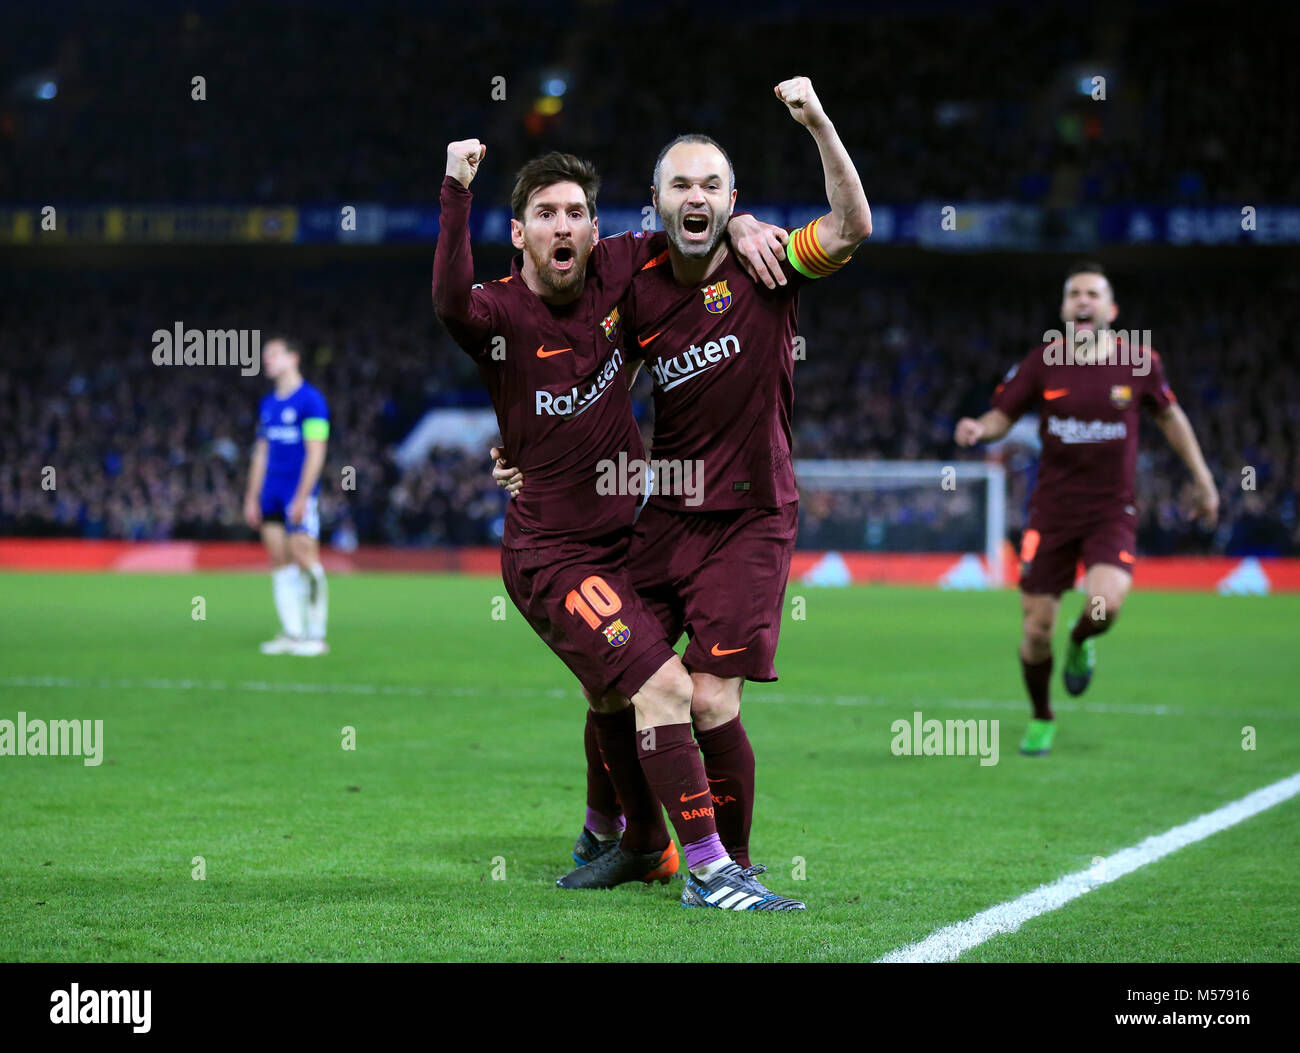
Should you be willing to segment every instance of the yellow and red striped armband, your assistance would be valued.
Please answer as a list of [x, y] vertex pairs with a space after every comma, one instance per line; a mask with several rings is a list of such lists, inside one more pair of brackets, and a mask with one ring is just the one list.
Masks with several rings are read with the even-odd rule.
[[843, 266], [851, 256], [839, 261], [834, 260], [827, 255], [817, 239], [816, 230], [821, 221], [820, 217], [812, 223], [797, 229], [791, 233], [787, 246], [787, 259], [796, 270], [810, 279], [814, 279], [830, 275]]

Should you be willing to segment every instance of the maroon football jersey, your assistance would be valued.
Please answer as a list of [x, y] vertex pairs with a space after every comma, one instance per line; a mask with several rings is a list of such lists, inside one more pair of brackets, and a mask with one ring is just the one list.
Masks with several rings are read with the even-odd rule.
[[654, 385], [655, 416], [652, 461], [701, 462], [704, 482], [698, 497], [662, 492], [662, 471], [650, 500], [661, 507], [688, 512], [781, 506], [798, 498], [791, 460], [794, 344], [797, 325], [798, 291], [809, 280], [782, 259], [787, 284], [772, 291], [752, 281], [730, 251], [706, 281], [683, 286], [675, 281], [667, 251], [646, 265], [634, 279], [625, 310], [629, 354], [641, 354]]
[[606, 495], [597, 490], [600, 461], [644, 457], [642, 444], [622, 371], [625, 358], [618, 307], [638, 270], [667, 244], [664, 235], [623, 234], [598, 241], [588, 260], [583, 295], [571, 304], [551, 307], [526, 286], [521, 275], [522, 254], [515, 256], [510, 276], [475, 287], [468, 226], [471, 193], [452, 177], [445, 178], [441, 192], [441, 230], [435, 253], [433, 283], [434, 309], [460, 347], [474, 357], [493, 404], [504, 443], [506, 461], [524, 471], [528, 485], [508, 506], [503, 544], [518, 548], [549, 542], [596, 537], [632, 523], [638, 496], [634, 493]]
[[1099, 364], [1046, 364], [1045, 346], [1032, 352], [1012, 369], [995, 391], [991, 404], [1014, 420], [1034, 406], [1039, 406], [1042, 448], [1037, 483], [1031, 499], [1031, 511], [1053, 520], [1074, 519], [1103, 514], [1134, 502], [1140, 405], [1157, 414], [1177, 401], [1167, 383], [1160, 356], [1148, 348], [1144, 350], [1149, 371], [1143, 376], [1135, 375], [1134, 364], [1126, 364], [1122, 337], [1116, 361]]

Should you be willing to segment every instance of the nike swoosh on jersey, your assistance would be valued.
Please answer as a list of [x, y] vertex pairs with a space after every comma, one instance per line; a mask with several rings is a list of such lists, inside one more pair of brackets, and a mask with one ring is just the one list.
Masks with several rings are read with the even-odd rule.
[[711, 793], [706, 787], [706, 790], [700, 792], [689, 796], [684, 794], [680, 796], [681, 803], [689, 802], [688, 801], [705, 795]]
[[1045, 400], [1056, 400], [1069, 394], [1069, 388], [1062, 388], [1060, 389], [1050, 389], [1044, 390], [1043, 396]]
[[643, 347], [647, 345], [661, 335], [662, 330], [643, 340], [638, 338], [639, 345]]
[[739, 649], [730, 649], [720, 650], [718, 645], [716, 642], [711, 649], [711, 654], [714, 656], [720, 657], [736, 653], [739, 653], [747, 649], [747, 647], [737, 648]]
[[573, 350], [571, 348], [566, 348], [549, 351], [544, 351], [544, 345], [540, 345], [537, 351], [537, 357], [542, 358], [547, 358]]

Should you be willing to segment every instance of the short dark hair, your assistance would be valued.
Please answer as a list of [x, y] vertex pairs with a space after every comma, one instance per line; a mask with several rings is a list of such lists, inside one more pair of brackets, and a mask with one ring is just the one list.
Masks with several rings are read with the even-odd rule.
[[1110, 283], [1110, 278], [1102, 264], [1095, 261], [1085, 261], [1075, 262], [1069, 269], [1065, 279], [1067, 283], [1072, 278], [1080, 274], [1098, 274]]
[[596, 214], [596, 199], [600, 184], [600, 177], [594, 164], [569, 153], [552, 152], [526, 162], [519, 170], [511, 197], [512, 213], [515, 219], [523, 221], [528, 201], [537, 190], [560, 182], [573, 182], [583, 190], [588, 210], [593, 218]]
[[282, 342], [288, 351], [302, 358], [301, 345], [297, 338], [278, 332], [272, 332], [265, 337], [261, 342], [263, 347], [275, 341]]
[[726, 150], [715, 140], [710, 136], [700, 133], [689, 133], [680, 135], [663, 147], [659, 154], [654, 167], [652, 178], [652, 185], [656, 193], [659, 187], [662, 165], [667, 153], [675, 146], [683, 143], [696, 144], [704, 144], [712, 146], [721, 153], [728, 166], [730, 183], [729, 192], [735, 189], [735, 173], [734, 166]]

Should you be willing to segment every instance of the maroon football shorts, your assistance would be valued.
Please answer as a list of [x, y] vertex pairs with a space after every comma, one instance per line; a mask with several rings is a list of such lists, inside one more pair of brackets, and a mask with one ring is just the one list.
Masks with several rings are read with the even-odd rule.
[[631, 527], [596, 539], [525, 549], [502, 548], [502, 576], [508, 595], [541, 639], [554, 651], [588, 691], [599, 696], [612, 688], [631, 698], [663, 664], [675, 656], [656, 617], [638, 596], [629, 576], [627, 558], [632, 532]]
[[785, 594], [797, 530], [797, 500], [777, 509], [759, 508], [713, 512], [667, 511], [652, 500], [638, 518], [629, 558], [633, 585], [659, 621], [669, 642], [675, 644], [684, 630], [690, 638], [683, 660], [689, 671], [765, 682], [778, 679], [774, 664]]
[[1022, 540], [1020, 555], [1020, 590], [1025, 593], [1058, 595], [1074, 586], [1079, 562], [1087, 569], [1098, 563], [1111, 564], [1132, 573], [1135, 565], [1137, 517], [1131, 506], [1125, 506], [1093, 517], [1072, 522], [1057, 516], [1050, 520], [1032, 512]]

